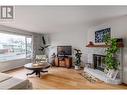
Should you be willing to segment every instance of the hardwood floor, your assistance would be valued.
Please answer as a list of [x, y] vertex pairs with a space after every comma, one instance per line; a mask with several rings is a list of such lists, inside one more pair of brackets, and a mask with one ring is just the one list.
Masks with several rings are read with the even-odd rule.
[[7, 73], [16, 77], [21, 78], [28, 78], [32, 83], [33, 84], [33, 88], [36, 89], [127, 89], [127, 86], [123, 84], [121, 85], [113, 85], [107, 84], [103, 82], [98, 82], [92, 83], [87, 80], [78, 73], [82, 71], [77, 71], [73, 69], [61, 68], [54, 67], [50, 68], [48, 73], [44, 74], [41, 75], [41, 78], [37, 77], [34, 75], [33, 75], [27, 77], [25, 73], [32, 72], [24, 68], [20, 68], [13, 70], [5, 72], [6, 73]]

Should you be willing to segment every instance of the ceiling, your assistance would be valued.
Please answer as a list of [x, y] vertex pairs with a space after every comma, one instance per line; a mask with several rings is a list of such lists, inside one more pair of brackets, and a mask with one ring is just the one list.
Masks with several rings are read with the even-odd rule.
[[92, 25], [100, 21], [109, 19], [115, 17], [122, 16], [127, 14], [127, 6], [15, 6], [15, 11], [14, 9], [15, 15], [15, 19], [11, 20], [0, 20], [0, 24], [3, 25], [8, 26], [25, 30], [33, 32], [42, 33], [50, 33], [54, 32], [59, 31], [63, 28], [65, 28], [69, 26], [75, 26], [73, 27], [80, 25], [84, 26], [88, 25]]

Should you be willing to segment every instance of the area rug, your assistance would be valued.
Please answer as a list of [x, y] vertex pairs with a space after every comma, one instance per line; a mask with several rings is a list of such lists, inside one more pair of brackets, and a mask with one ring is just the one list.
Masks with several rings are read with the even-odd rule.
[[102, 81], [90, 74], [86, 72], [80, 72], [82, 73], [78, 73], [85, 78], [87, 80], [92, 83], [93, 83], [100, 82], [98, 83], [102, 82], [104, 81]]

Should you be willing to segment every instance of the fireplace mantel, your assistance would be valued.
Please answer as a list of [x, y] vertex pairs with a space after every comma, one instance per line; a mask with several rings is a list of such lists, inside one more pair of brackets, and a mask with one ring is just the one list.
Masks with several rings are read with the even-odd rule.
[[[91, 40], [88, 45], [85, 46], [87, 47], [100, 48], [98, 47], [103, 48], [107, 48], [111, 46], [109, 45], [107, 45], [103, 43], [104, 44], [94, 44]], [[123, 39], [121, 38], [117, 38], [117, 47], [122, 48], [124, 47]]]

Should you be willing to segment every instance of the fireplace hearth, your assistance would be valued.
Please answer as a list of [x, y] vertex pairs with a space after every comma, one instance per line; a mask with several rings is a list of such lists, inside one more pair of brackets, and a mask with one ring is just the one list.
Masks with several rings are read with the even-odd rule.
[[104, 71], [105, 67], [106, 67], [104, 63], [105, 55], [95, 54], [93, 54], [93, 61], [94, 65], [93, 68], [96, 69], [101, 70], [99, 71]]

